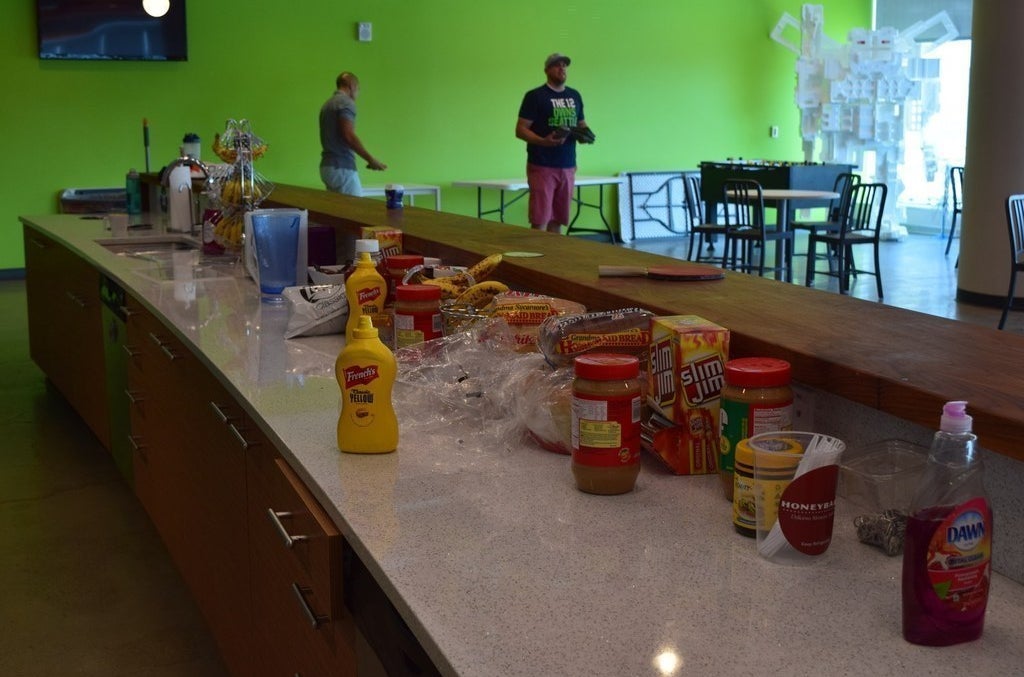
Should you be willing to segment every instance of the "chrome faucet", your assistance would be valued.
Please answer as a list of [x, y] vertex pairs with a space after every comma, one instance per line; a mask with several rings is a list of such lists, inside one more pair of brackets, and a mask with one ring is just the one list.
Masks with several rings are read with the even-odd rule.
[[[161, 185], [170, 191], [170, 174], [175, 168], [186, 166], [200, 170], [207, 185], [211, 180], [209, 169], [206, 164], [191, 155], [182, 155], [169, 163], [164, 169], [161, 176]], [[190, 229], [189, 234], [193, 236], [197, 235], [196, 229], [198, 224], [201, 232], [201, 215], [199, 209], [199, 200], [192, 191], [191, 182], [178, 188], [179, 192], [187, 190], [189, 194], [189, 202], [191, 209]]]

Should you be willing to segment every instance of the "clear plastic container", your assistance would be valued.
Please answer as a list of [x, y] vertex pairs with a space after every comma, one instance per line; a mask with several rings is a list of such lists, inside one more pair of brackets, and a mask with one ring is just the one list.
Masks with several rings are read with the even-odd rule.
[[887, 439], [853, 450], [845, 457], [841, 465], [839, 495], [873, 513], [881, 513], [887, 510], [898, 510], [904, 514], [908, 513], [912, 499], [924, 470], [928, 451], [925, 447], [900, 439]]

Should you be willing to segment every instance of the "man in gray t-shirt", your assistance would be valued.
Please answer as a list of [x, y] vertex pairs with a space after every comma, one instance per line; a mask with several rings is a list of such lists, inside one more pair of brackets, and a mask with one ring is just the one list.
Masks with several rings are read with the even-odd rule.
[[319, 130], [322, 149], [320, 168], [321, 179], [329, 190], [347, 195], [362, 196], [362, 189], [355, 163], [355, 154], [366, 160], [368, 170], [385, 171], [386, 165], [375, 158], [366, 150], [355, 132], [356, 101], [359, 91], [359, 79], [351, 72], [342, 72], [336, 79], [337, 90], [321, 107], [319, 115]]

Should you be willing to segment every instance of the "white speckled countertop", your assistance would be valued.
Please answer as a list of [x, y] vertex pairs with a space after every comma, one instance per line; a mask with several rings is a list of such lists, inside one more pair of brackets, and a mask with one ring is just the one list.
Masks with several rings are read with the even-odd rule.
[[229, 266], [220, 270], [226, 277], [158, 282], [146, 269], [153, 264], [116, 256], [93, 242], [104, 235], [101, 223], [67, 215], [22, 219], [81, 253], [165, 318], [229, 387], [248, 401], [252, 412], [330, 513], [443, 673], [468, 676], [775, 674], [798, 675], [948, 674], [955, 669], [986, 675], [1019, 674], [1024, 664], [1024, 586], [995, 574], [982, 640], [941, 650], [907, 644], [900, 634], [900, 560], [856, 542], [851, 506], [840, 500], [833, 543], [821, 564], [805, 568], [781, 566], [758, 557], [753, 542], [731, 530], [731, 505], [723, 498], [717, 477], [675, 477], [647, 457], [635, 492], [617, 497], [590, 496], [575, 490], [567, 459], [524, 443], [491, 444], [471, 430], [411, 434], [414, 412], [399, 412], [404, 432], [397, 454], [358, 457], [337, 453], [334, 438], [339, 399], [332, 363], [342, 343], [338, 336], [282, 340], [288, 310], [259, 303], [255, 286]]

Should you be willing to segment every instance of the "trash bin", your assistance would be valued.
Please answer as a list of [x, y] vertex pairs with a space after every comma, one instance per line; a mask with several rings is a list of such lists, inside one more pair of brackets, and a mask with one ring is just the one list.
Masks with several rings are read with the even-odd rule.
[[85, 214], [94, 214], [126, 211], [127, 207], [126, 189], [122, 186], [112, 188], [69, 188], [62, 191], [59, 195], [59, 209], [60, 213]]

